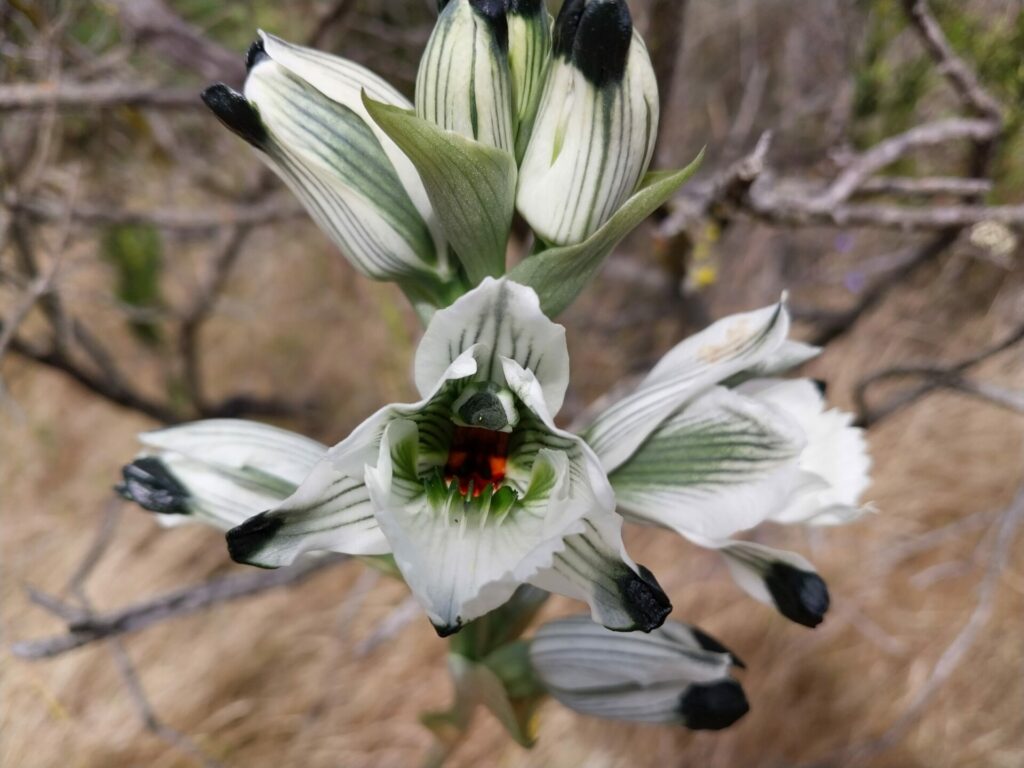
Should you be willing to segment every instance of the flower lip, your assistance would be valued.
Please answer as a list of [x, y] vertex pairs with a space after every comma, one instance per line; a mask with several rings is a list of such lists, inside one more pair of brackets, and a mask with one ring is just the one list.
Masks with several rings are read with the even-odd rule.
[[491, 486], [495, 492], [500, 489], [505, 478], [507, 463], [509, 439], [508, 433], [482, 428], [456, 426], [451, 439], [448, 458], [444, 470], [444, 478], [447, 483], [458, 483], [460, 493], [464, 496], [479, 497], [486, 487]]

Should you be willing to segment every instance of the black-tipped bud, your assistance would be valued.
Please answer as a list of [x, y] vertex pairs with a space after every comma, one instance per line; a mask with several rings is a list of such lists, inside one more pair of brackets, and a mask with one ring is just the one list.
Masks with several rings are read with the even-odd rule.
[[725, 680], [717, 683], [690, 686], [681, 696], [679, 704], [679, 712], [686, 727], [693, 730], [720, 730], [732, 725], [749, 711], [749, 704], [741, 686], [735, 680]]
[[566, 59], [576, 66], [592, 84], [598, 87], [621, 81], [626, 71], [633, 32], [632, 19], [626, 3], [622, 0], [566, 0], [555, 23], [553, 45], [553, 53]]
[[827, 393], [828, 386], [826, 381], [821, 379], [810, 379], [819, 392], [823, 398], [828, 394]]
[[624, 598], [624, 608], [635, 623], [635, 629], [645, 632], [649, 632], [661, 626], [672, 610], [671, 602], [651, 572], [644, 566], [638, 565], [638, 574], [628, 570], [617, 582]]
[[175, 477], [161, 460], [155, 457], [143, 457], [122, 468], [123, 482], [114, 488], [124, 498], [135, 502], [147, 510], [162, 514], [190, 514], [188, 503], [190, 494], [183, 484]]
[[445, 625], [437, 624], [432, 624], [437, 634], [441, 638], [446, 638], [453, 635], [461, 630], [464, 626], [461, 619], [457, 619], [455, 623]]
[[255, 107], [241, 94], [221, 82], [204, 89], [201, 95], [203, 101], [226, 126], [249, 143], [257, 147], [264, 145], [268, 139], [266, 130]]
[[784, 616], [797, 623], [812, 628], [818, 626], [822, 621], [829, 607], [830, 599], [827, 586], [823, 579], [815, 573], [796, 568], [783, 562], [776, 561], [770, 565], [764, 577], [765, 583], [778, 609]]

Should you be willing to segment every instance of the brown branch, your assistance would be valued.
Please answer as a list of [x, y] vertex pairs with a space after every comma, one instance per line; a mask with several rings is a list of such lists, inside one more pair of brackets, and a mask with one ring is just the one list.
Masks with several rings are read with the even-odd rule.
[[861, 195], [933, 196], [949, 195], [962, 197], [981, 196], [989, 193], [994, 186], [992, 180], [957, 177], [928, 177], [918, 178], [910, 177], [880, 176], [866, 180], [859, 187], [854, 194]]
[[51, 658], [99, 640], [138, 631], [170, 618], [192, 614], [218, 604], [247, 597], [280, 587], [297, 585], [319, 572], [348, 559], [343, 555], [326, 555], [318, 557], [308, 557], [290, 567], [274, 570], [249, 571], [216, 579], [194, 586], [176, 590], [111, 612], [85, 617], [80, 621], [70, 622], [66, 634], [15, 643], [10, 649], [16, 656], [29, 659]]
[[218, 211], [201, 210], [183, 211], [168, 210], [138, 211], [87, 205], [66, 206], [56, 201], [39, 199], [18, 199], [8, 195], [3, 204], [14, 212], [42, 221], [62, 220], [66, 217], [79, 224], [99, 226], [146, 225], [178, 232], [199, 234], [237, 225], [262, 226], [285, 220], [302, 218], [305, 210], [296, 202], [283, 203], [271, 200], [249, 205], [238, 205]]
[[[1024, 341], [1024, 322], [1018, 327], [999, 342], [973, 355], [945, 366], [936, 365], [898, 366], [873, 373], [858, 382], [854, 394], [858, 415], [858, 423], [862, 426], [871, 426], [901, 410], [938, 388], [952, 389], [1013, 411], [1024, 412], [1024, 393], [1003, 390], [983, 383], [973, 382], [965, 377], [966, 371]], [[878, 383], [889, 379], [908, 378], [925, 378], [925, 382], [907, 392], [896, 395], [889, 401], [876, 409], [871, 409], [867, 401], [868, 390]]]
[[0, 112], [19, 110], [32, 110], [48, 108], [67, 109], [100, 109], [125, 106], [165, 109], [198, 108], [203, 106], [196, 89], [157, 87], [115, 82], [81, 83], [55, 81], [39, 83], [17, 83], [0, 86]]

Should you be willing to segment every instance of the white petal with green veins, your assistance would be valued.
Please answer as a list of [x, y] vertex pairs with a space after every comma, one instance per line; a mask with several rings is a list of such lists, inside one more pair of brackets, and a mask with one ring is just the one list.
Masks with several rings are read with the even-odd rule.
[[686, 535], [719, 538], [758, 525], [782, 507], [799, 481], [798, 459], [805, 439], [798, 425], [781, 410], [717, 386], [698, 397], [656, 429], [627, 461], [618, 467], [610, 477], [620, 507], [628, 518], [668, 527]]
[[726, 317], [680, 343], [664, 356], [633, 393], [615, 403], [599, 415], [583, 435], [600, 459], [609, 474], [632, 456], [650, 434], [670, 416], [711, 386], [757, 364], [778, 349], [788, 334], [789, 315], [781, 303], [757, 311]]

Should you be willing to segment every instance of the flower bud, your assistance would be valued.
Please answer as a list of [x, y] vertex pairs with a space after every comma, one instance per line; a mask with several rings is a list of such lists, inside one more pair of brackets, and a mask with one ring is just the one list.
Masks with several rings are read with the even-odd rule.
[[376, 279], [431, 283], [448, 278], [446, 247], [421, 180], [408, 158], [368, 117], [360, 97], [363, 91], [376, 100], [407, 107], [407, 101], [379, 77], [350, 61], [287, 43], [262, 32], [247, 56], [248, 74], [242, 94], [218, 83], [203, 92], [203, 100], [226, 125], [261, 152], [262, 157], [284, 179], [315, 220], [361, 273]]
[[512, 116], [512, 93], [508, 55], [508, 30], [504, 0], [442, 0], [441, 13], [422, 57], [417, 77], [415, 103], [417, 115], [443, 128], [488, 145], [514, 153], [514, 132]]
[[580, 713], [604, 718], [653, 723], [677, 723], [694, 730], [716, 730], [729, 726], [745, 714], [749, 707], [741, 686], [728, 675], [732, 666], [742, 666], [736, 658], [718, 642], [697, 628], [671, 621], [647, 634], [612, 632], [580, 615], [550, 622], [540, 628], [530, 645], [530, 660], [541, 683], [560, 703]]
[[514, 110], [513, 114], [515, 135], [516, 159], [521, 160], [526, 150], [532, 130], [550, 59], [551, 47], [551, 18], [542, 0], [509, 0], [507, 15], [509, 42], [508, 56], [511, 76]]
[[550, 244], [563, 245], [581, 242], [607, 221], [638, 186], [651, 161], [657, 130], [659, 113], [657, 84], [646, 46], [634, 29], [625, 0], [566, 0], [554, 26], [552, 58], [529, 143], [520, 168], [517, 208], [540, 238]]

